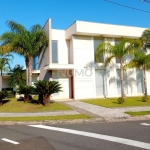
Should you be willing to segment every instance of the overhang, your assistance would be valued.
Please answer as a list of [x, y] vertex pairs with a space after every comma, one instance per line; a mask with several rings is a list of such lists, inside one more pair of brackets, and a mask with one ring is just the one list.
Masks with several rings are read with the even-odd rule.
[[122, 38], [120, 37], [129, 38], [137, 38], [141, 37], [141, 36], [143, 32], [146, 28], [137, 27], [131, 26], [115, 25], [109, 24], [98, 23], [90, 22], [80, 21], [76, 21], [70, 26], [66, 29], [66, 39], [68, 39], [73, 35], [77, 35], [94, 36], [109, 37], [113, 37]]
[[40, 74], [40, 70], [32, 70], [32, 74]]
[[62, 69], [66, 70], [70, 70], [74, 69], [74, 65], [72, 64], [49, 64], [45, 66], [44, 69], [45, 70], [62, 70]]

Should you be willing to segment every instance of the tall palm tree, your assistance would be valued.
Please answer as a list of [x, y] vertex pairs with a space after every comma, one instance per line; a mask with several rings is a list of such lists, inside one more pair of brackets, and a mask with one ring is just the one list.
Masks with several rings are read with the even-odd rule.
[[[1, 75], [2, 77], [2, 73], [3, 71], [7, 72], [5, 71], [10, 71], [11, 70], [10, 65], [11, 61], [12, 62], [13, 57], [14, 56], [8, 53], [6, 54], [0, 53], [0, 69]], [[11, 58], [10, 59], [10, 57], [11, 57]]]
[[125, 39], [121, 40], [118, 44], [114, 45], [112, 45], [108, 42], [104, 43], [106, 42], [101, 43], [98, 47], [96, 51], [96, 60], [98, 63], [101, 54], [104, 54], [105, 53], [110, 55], [105, 59], [104, 64], [105, 67], [109, 65], [110, 64], [112, 59], [115, 58], [119, 60], [120, 66], [120, 75], [121, 91], [121, 96], [123, 99], [124, 95], [124, 85], [123, 68], [123, 62], [124, 64], [123, 60], [126, 55], [132, 55], [136, 49], [139, 45], [140, 43], [138, 40]]
[[10, 31], [5, 33], [1, 35], [2, 46], [4, 46], [8, 48], [9, 50], [17, 53], [24, 56], [25, 57], [26, 71], [26, 75], [27, 81], [26, 79], [26, 84], [29, 85], [31, 84], [32, 76], [32, 58], [38, 54], [44, 49], [47, 47], [48, 43], [48, 37], [47, 37], [45, 32], [43, 31], [41, 26], [37, 24], [37, 25], [32, 26], [30, 30], [28, 30], [23, 26], [13, 21], [7, 21], [7, 24], [10, 29]]
[[142, 50], [138, 50], [140, 51], [136, 51], [134, 55], [134, 58], [128, 63], [123, 67], [126, 68], [134, 68], [141, 69], [143, 70], [143, 74], [144, 90], [145, 91], [144, 94], [146, 98], [148, 96], [147, 89], [147, 85], [146, 74], [146, 70], [150, 70], [150, 54], [146, 55], [144, 51]]

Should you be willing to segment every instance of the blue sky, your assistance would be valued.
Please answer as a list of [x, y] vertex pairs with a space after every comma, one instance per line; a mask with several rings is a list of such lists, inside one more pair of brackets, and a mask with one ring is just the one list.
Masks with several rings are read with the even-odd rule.
[[[9, 30], [6, 24], [6, 20], [12, 20], [17, 22], [23, 25], [28, 29], [33, 25], [37, 24], [44, 25], [48, 18], [52, 18], [52, 28], [59, 29], [65, 29], [76, 20], [81, 20], [86, 21], [106, 23], [111, 24], [115, 24], [132, 26], [136, 26], [150, 28], [150, 3], [143, 2], [140, 0], [110, 0], [110, 1], [138, 9], [140, 9], [145, 11], [149, 11], [149, 13], [144, 12], [131, 9], [110, 3], [104, 0], [0, 0], [0, 34], [4, 33], [4, 32]], [[24, 65], [23, 57], [16, 55], [13, 61], [12, 68], [16, 64]]]

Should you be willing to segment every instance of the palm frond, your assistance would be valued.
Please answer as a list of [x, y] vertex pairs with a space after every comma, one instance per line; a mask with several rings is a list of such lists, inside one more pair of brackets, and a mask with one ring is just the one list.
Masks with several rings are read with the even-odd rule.
[[111, 60], [116, 56], [113, 55], [111, 56], [106, 58], [104, 64], [105, 68], [109, 63], [110, 65]]

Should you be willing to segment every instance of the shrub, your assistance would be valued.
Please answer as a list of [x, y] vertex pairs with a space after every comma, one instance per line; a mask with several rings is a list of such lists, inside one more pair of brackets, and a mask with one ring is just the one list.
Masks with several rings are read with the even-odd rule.
[[0, 91], [0, 105], [2, 105], [2, 99], [4, 99], [7, 95], [7, 91]]
[[122, 97], [120, 97], [117, 99], [118, 103], [119, 104], [125, 103], [124, 102], [124, 98]]
[[33, 94], [35, 90], [36, 89], [32, 86], [24, 85], [20, 85], [18, 89], [17, 90], [18, 93], [20, 94], [24, 94], [24, 101], [27, 102], [29, 101], [30, 97], [29, 93], [30, 94]]
[[142, 102], [146, 102], [148, 100], [148, 96], [143, 96], [142, 98]]
[[49, 102], [49, 98], [51, 94], [60, 92], [62, 87], [61, 86], [59, 82], [55, 81], [50, 81], [42, 80], [44, 81], [40, 80], [38, 82], [34, 83], [35, 87], [36, 87], [35, 89], [35, 93], [38, 94], [39, 94], [39, 100], [38, 98], [39, 103], [43, 103], [43, 97], [44, 99], [44, 103], [46, 106]]

